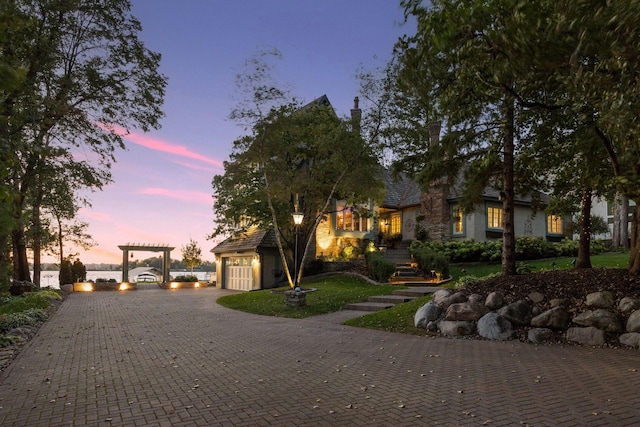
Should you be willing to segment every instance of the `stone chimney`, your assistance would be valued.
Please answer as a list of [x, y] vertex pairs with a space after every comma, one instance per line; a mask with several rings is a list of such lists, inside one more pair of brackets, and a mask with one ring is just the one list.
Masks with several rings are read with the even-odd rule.
[[437, 122], [433, 122], [428, 125], [429, 126], [430, 140], [430, 145], [434, 146], [438, 144], [439, 143], [441, 128], [441, 123], [442, 122], [438, 121]]
[[351, 108], [351, 118], [354, 131], [355, 130], [359, 131], [360, 129], [362, 113], [361, 109], [359, 107], [359, 98], [356, 96], [354, 99], [354, 106], [352, 110]]
[[[425, 218], [430, 240], [441, 242], [450, 240], [451, 217], [449, 204], [447, 200], [449, 191], [449, 187], [445, 175], [430, 183], [428, 190], [421, 193], [421, 207], [420, 212]], [[429, 123], [430, 142], [430, 146], [434, 146], [440, 143], [441, 121]]]

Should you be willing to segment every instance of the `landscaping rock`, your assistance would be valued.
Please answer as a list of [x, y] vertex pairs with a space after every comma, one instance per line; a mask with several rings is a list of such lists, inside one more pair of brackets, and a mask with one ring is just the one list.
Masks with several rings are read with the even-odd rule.
[[13, 281], [11, 286], [9, 290], [12, 296], [19, 296], [25, 293], [34, 291], [38, 290], [35, 284], [31, 282], [27, 281]]
[[450, 303], [448, 303], [451, 292], [447, 289], [439, 289], [433, 294], [432, 301], [442, 309], [446, 309]]
[[640, 332], [640, 310], [635, 310], [637, 311], [633, 311], [627, 320], [626, 325], [626, 331], [629, 332]]
[[552, 307], [564, 307], [566, 304], [566, 299], [560, 298], [554, 298], [549, 301], [549, 305]]
[[570, 316], [566, 309], [562, 307], [555, 307], [534, 317], [531, 321], [531, 326], [537, 328], [546, 328], [559, 330], [562, 329], [566, 329], [570, 323]]
[[625, 314], [629, 313], [640, 308], [640, 300], [633, 298], [629, 297], [625, 297], [620, 300], [620, 301], [618, 306], [621, 312]]
[[481, 317], [485, 315], [489, 310], [487, 307], [481, 304], [469, 302], [459, 303], [451, 304], [447, 309], [444, 319], [447, 320], [476, 321]]
[[496, 310], [500, 308], [504, 305], [503, 296], [503, 294], [499, 292], [491, 292], [487, 297], [485, 302], [485, 306], [491, 310]]
[[444, 320], [439, 323], [439, 328], [441, 333], [445, 335], [454, 336], [459, 336], [470, 335], [474, 333], [476, 328], [474, 322], [466, 321], [448, 321]]
[[490, 312], [483, 316], [478, 321], [477, 326], [478, 334], [484, 338], [494, 340], [509, 340], [513, 338], [513, 328], [511, 322], [504, 317], [494, 312]]
[[544, 301], [545, 298], [543, 294], [539, 292], [533, 292], [529, 294], [528, 297], [533, 303], [538, 304]]
[[466, 295], [462, 292], [456, 292], [449, 297], [449, 303], [452, 304], [463, 303], [468, 301], [468, 299]]
[[533, 328], [528, 331], [528, 341], [535, 343], [541, 343], [550, 340], [553, 336], [553, 330], [546, 328]]
[[431, 301], [419, 308], [416, 312], [414, 316], [414, 323], [415, 327], [420, 328], [426, 328], [429, 323], [435, 320], [440, 316], [442, 312], [440, 308], [432, 301]]
[[591, 326], [607, 332], [621, 332], [623, 329], [621, 321], [616, 315], [616, 314], [608, 310], [602, 309], [597, 309], [595, 310], [589, 310], [582, 313], [573, 318], [573, 322], [582, 326]]
[[586, 302], [587, 306], [598, 308], [607, 309], [613, 308], [615, 303], [614, 298], [612, 293], [608, 291], [603, 291], [601, 292], [597, 292], [591, 293], [586, 296]]
[[591, 326], [589, 327], [578, 327], [568, 328], [566, 337], [568, 341], [576, 342], [587, 345], [605, 345], [605, 332], [597, 328]]
[[498, 310], [498, 314], [502, 315], [515, 325], [521, 326], [525, 326], [530, 324], [531, 318], [531, 309], [528, 303], [524, 300], [520, 300], [513, 303], [503, 307]]
[[483, 299], [482, 295], [478, 294], [471, 294], [468, 299], [469, 302], [476, 304], [481, 304], [483, 303]]
[[619, 340], [622, 345], [624, 345], [634, 347], [640, 347], [640, 333], [634, 332], [630, 333], [625, 333], [620, 335]]

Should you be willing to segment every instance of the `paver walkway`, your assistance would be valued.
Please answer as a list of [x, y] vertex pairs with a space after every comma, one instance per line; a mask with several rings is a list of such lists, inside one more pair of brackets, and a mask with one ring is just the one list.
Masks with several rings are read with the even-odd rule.
[[417, 337], [346, 327], [338, 323], [354, 313], [345, 312], [303, 320], [283, 319], [251, 315], [222, 308], [214, 300], [227, 291], [204, 289], [87, 293], [72, 294], [0, 377], [0, 426], [417, 426], [422, 425], [487, 426], [632, 426], [640, 423], [640, 352], [632, 350], [550, 346], [537, 347], [517, 342], [504, 343], [472, 340]]

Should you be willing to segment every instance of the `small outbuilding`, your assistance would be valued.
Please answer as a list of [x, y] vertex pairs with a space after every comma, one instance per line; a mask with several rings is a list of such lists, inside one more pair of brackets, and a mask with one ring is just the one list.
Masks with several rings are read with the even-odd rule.
[[137, 267], [128, 271], [128, 276], [134, 282], [162, 282], [163, 274], [161, 270], [157, 268], [153, 267]]
[[253, 227], [245, 231], [240, 232], [224, 241], [211, 250], [216, 260], [216, 287], [223, 289], [229, 289], [247, 291], [274, 288], [279, 286], [285, 279], [283, 267], [277, 247], [274, 231], [270, 230], [266, 231]]

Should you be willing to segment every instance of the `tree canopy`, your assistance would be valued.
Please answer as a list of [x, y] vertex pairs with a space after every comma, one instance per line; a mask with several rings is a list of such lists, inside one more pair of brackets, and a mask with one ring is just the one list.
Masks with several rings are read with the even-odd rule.
[[[5, 195], [12, 201], [1, 214], [0, 247], [4, 256], [0, 261], [5, 263], [10, 240], [14, 262], [14, 275], [20, 280], [29, 279], [25, 237], [27, 204], [43, 191], [43, 172], [70, 168], [82, 171], [81, 179], [77, 179], [69, 195], [73, 197], [80, 187], [100, 188], [111, 180], [109, 171], [116, 149], [124, 147], [123, 136], [135, 127], [146, 131], [159, 126], [166, 79], [158, 70], [160, 55], [147, 49], [138, 37], [142, 24], [130, 14], [130, 0], [6, 0], [0, 8], [0, 73], [11, 77], [0, 86], [0, 129], [3, 149], [9, 147], [2, 162], [8, 172], [0, 187], [0, 196]], [[92, 154], [84, 158], [79, 154], [84, 151]]]

